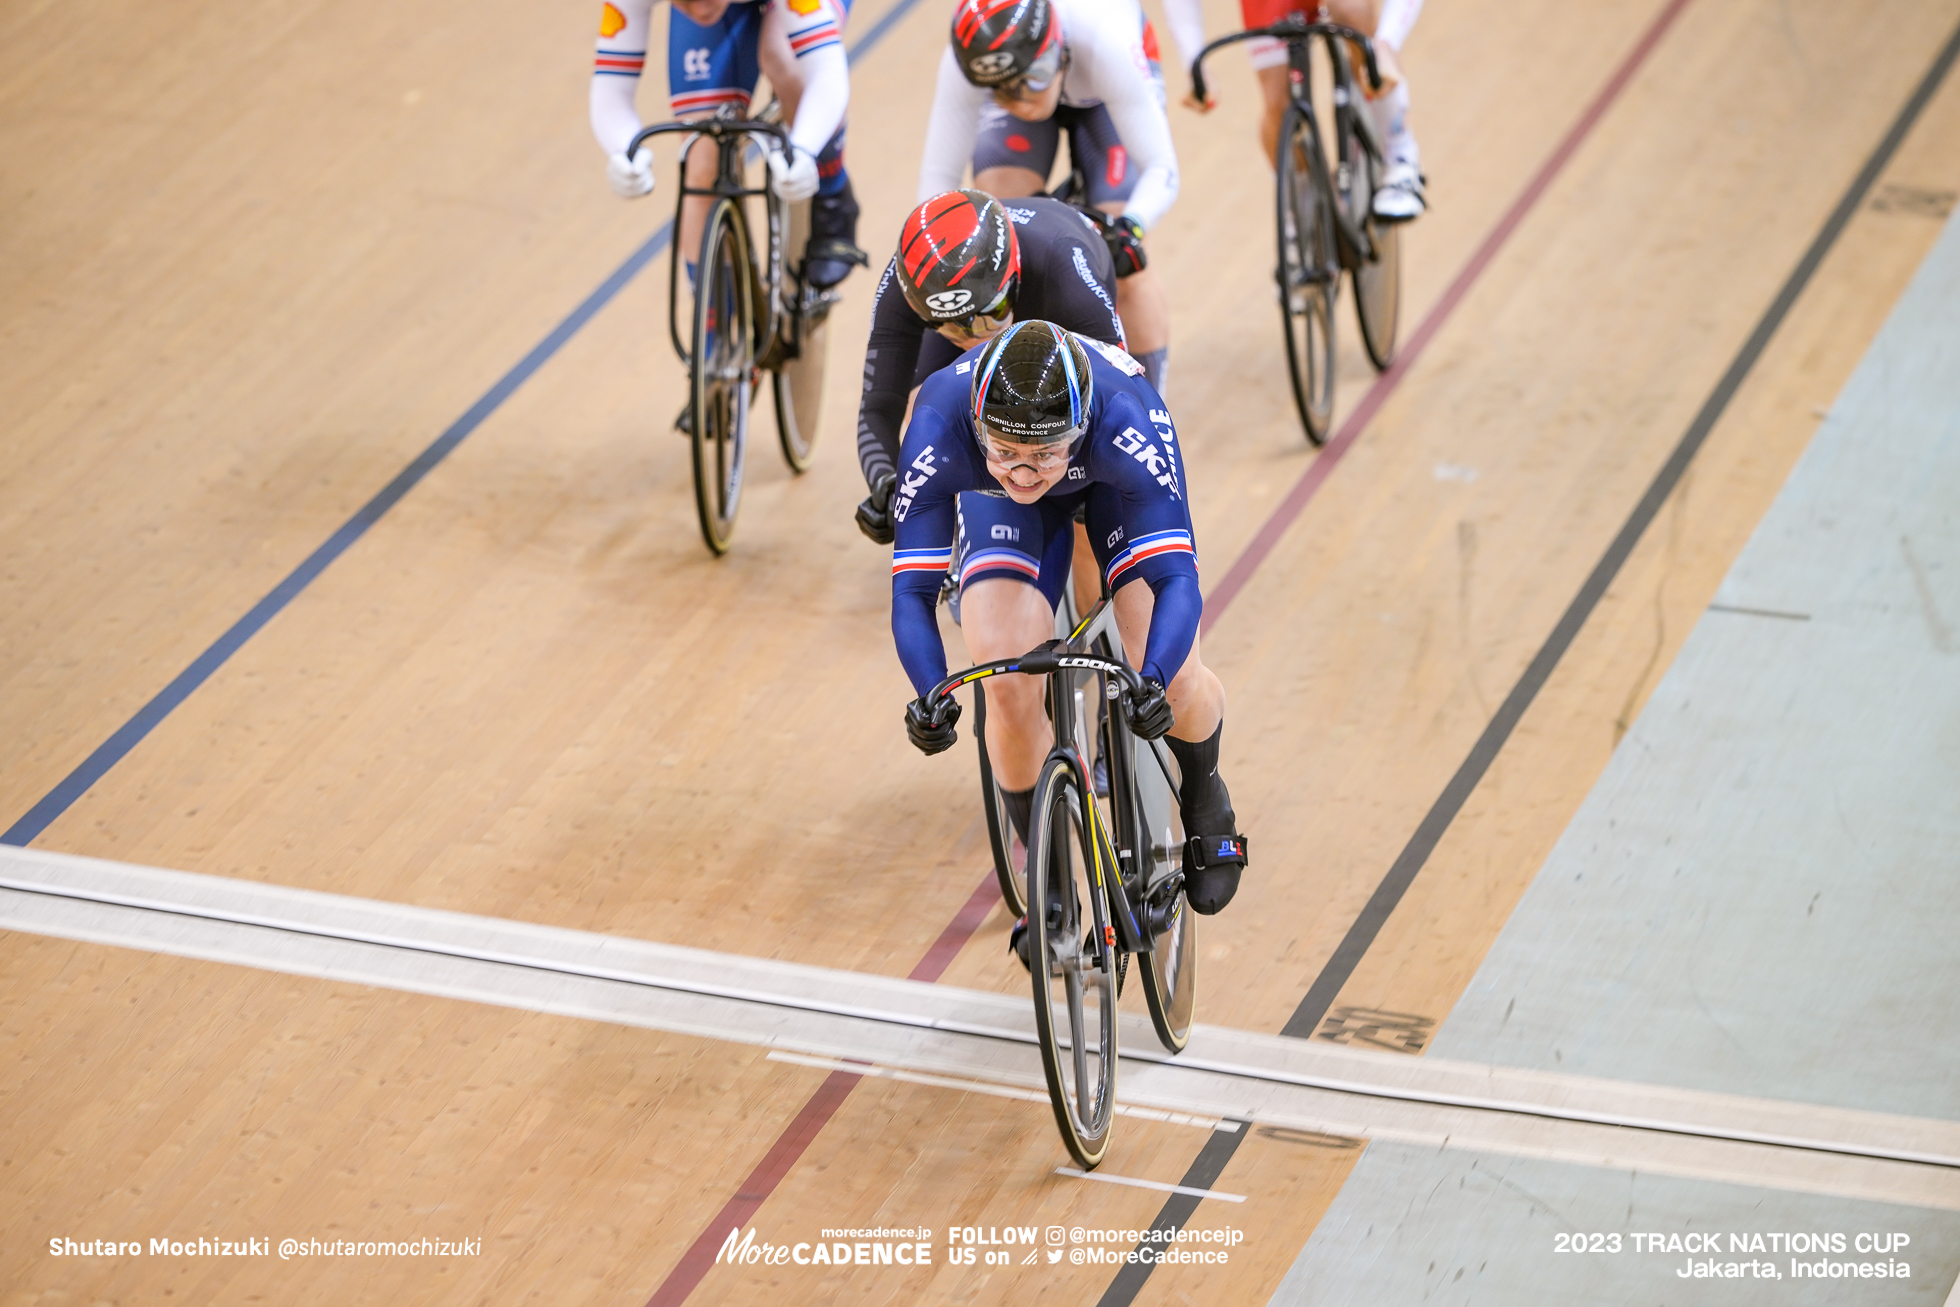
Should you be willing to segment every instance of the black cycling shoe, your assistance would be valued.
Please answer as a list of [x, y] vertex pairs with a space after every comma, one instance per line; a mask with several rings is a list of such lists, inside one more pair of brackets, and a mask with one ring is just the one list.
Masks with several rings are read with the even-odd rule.
[[814, 289], [827, 290], [844, 280], [854, 266], [868, 266], [868, 254], [854, 243], [859, 207], [848, 181], [844, 188], [833, 196], [817, 195], [811, 200], [810, 237], [805, 253], [804, 278]]

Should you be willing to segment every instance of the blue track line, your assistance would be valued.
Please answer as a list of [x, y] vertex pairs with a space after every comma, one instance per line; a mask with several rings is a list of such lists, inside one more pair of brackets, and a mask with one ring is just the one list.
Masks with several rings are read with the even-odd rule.
[[[303, 591], [481, 425], [647, 265], [667, 249], [674, 231], [671, 218], [640, 246], [544, 338], [423, 451], [255, 605], [0, 836], [0, 844], [22, 846], [30, 844]], [[899, 0], [847, 53], [852, 64], [874, 48], [920, 1]]]

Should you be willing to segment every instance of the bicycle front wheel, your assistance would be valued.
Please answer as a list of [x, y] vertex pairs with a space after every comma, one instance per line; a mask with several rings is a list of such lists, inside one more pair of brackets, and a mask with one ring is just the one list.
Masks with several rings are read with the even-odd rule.
[[1333, 413], [1335, 352], [1333, 306], [1340, 272], [1326, 193], [1316, 172], [1322, 155], [1311, 121], [1297, 106], [1289, 106], [1283, 121], [1277, 167], [1277, 208], [1279, 297], [1293, 392], [1308, 442], [1319, 447], [1326, 439]]
[[704, 543], [718, 556], [726, 551], [732, 537], [741, 493], [747, 430], [756, 377], [754, 285], [748, 234], [738, 205], [726, 198], [715, 201], [705, 224], [698, 267], [691, 358], [690, 424], [695, 497]]
[[[811, 465], [821, 415], [828, 341], [827, 320], [833, 297], [807, 286], [800, 278], [786, 275], [781, 290], [783, 301], [782, 329], [787, 355], [773, 373], [772, 384], [779, 438], [787, 464], [799, 475]], [[801, 252], [808, 242], [810, 202], [806, 200], [789, 206], [787, 249]]]
[[1038, 1038], [1055, 1118], [1068, 1151], [1085, 1170], [1097, 1167], [1106, 1152], [1113, 1115], [1117, 1052], [1117, 962], [1103, 884], [1115, 870], [1105, 855], [1109, 844], [1072, 761], [1057, 753], [1045, 762], [1035, 791], [1028, 863], [1028, 943]]
[[1344, 134], [1342, 146], [1347, 209], [1357, 224], [1366, 234], [1370, 247], [1368, 254], [1352, 271], [1356, 312], [1364, 346], [1377, 371], [1385, 370], [1394, 360], [1399, 322], [1399, 236], [1401, 224], [1380, 222], [1373, 216], [1373, 199], [1380, 182], [1382, 164], [1363, 144], [1352, 126]]

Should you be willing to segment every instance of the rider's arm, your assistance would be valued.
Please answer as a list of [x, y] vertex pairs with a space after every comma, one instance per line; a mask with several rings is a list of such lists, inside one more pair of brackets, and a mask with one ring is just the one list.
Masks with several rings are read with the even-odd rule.
[[1186, 497], [1181, 451], [1166, 408], [1147, 409], [1131, 395], [1123, 395], [1104, 409], [1098, 423], [1116, 434], [1112, 441], [1098, 441], [1090, 474], [1096, 482], [1109, 484], [1120, 497], [1125, 546], [1111, 557], [1105, 576], [1112, 591], [1138, 578], [1151, 587], [1154, 603], [1141, 674], [1169, 685], [1183, 665], [1197, 636], [1203, 606]]
[[963, 406], [967, 380], [948, 369], [930, 378], [921, 390], [902, 448], [900, 478], [892, 503], [895, 531], [893, 570], [892, 631], [900, 660], [917, 693], [922, 695], [947, 673], [945, 654], [935, 613], [943, 574], [950, 565], [957, 522], [957, 493], [972, 486], [970, 462], [964, 450], [972, 441], [946, 414]]
[[609, 155], [622, 153], [642, 126], [634, 100], [646, 56], [652, 0], [612, 0], [603, 7], [589, 97], [590, 126], [602, 149]]
[[1035, 216], [1020, 227], [1023, 268], [1019, 313], [1024, 318], [1050, 321], [1073, 332], [1123, 348], [1126, 342], [1114, 295], [1116, 280], [1108, 247], [1101, 235], [1077, 210], [1050, 199], [1010, 203], [1010, 211], [1033, 212]]
[[789, 135], [796, 149], [813, 157], [821, 152], [842, 123], [849, 98], [848, 63], [841, 36], [843, 21], [831, 0], [817, 0], [807, 15], [788, 4], [771, 5], [764, 22], [782, 22], [804, 84]]
[[928, 124], [920, 172], [918, 198], [921, 202], [938, 194], [961, 187], [977, 141], [980, 114], [989, 98], [989, 91], [966, 82], [949, 47], [943, 50], [938, 70], [934, 101]]
[[1188, 76], [1192, 64], [1205, 44], [1202, 0], [1164, 0], [1163, 6], [1166, 20], [1179, 55], [1179, 70]]
[[1141, 171], [1123, 213], [1146, 229], [1153, 227], [1176, 199], [1179, 187], [1178, 164], [1158, 87], [1145, 73], [1139, 37], [1117, 21], [1114, 12], [1095, 10], [1101, 18], [1079, 41], [1075, 32], [1069, 33], [1070, 48], [1081, 62], [1070, 74], [1070, 92], [1102, 100], [1131, 162]]
[[896, 283], [895, 262], [888, 264], [875, 293], [866, 356], [858, 432], [858, 455], [867, 486], [875, 487], [880, 477], [895, 471], [906, 404], [926, 327], [910, 307]]

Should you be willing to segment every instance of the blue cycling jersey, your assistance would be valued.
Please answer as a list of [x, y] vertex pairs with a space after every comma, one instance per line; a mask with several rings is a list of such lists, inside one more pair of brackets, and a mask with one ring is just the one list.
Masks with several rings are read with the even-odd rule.
[[[945, 655], [934, 612], [943, 576], [952, 567], [962, 585], [997, 575], [1036, 584], [1053, 603], [1067, 574], [1075, 509], [1084, 506], [1088, 535], [1111, 592], [1137, 579], [1150, 584], [1155, 601], [1141, 674], [1169, 684], [1189, 653], [1203, 611], [1184, 469], [1169, 411], [1134, 359], [1112, 346], [1078, 335], [1090, 355], [1094, 391], [1088, 425], [1063, 479], [1031, 506], [1009, 500], [984, 462], [970, 409], [971, 370], [984, 346], [977, 346], [923, 383], [901, 446], [898, 484], [894, 492], [893, 633], [902, 664], [921, 695], [946, 674]], [[956, 537], [963, 547], [955, 564]]]

